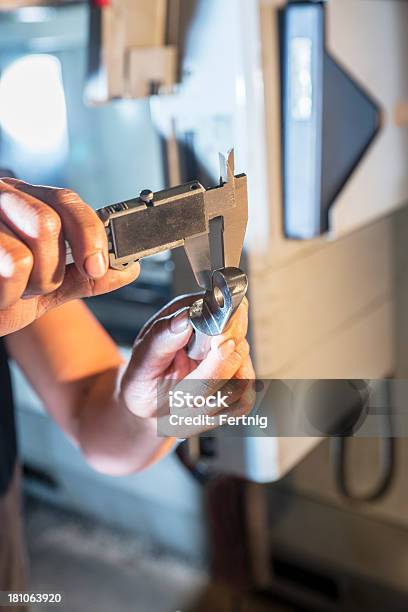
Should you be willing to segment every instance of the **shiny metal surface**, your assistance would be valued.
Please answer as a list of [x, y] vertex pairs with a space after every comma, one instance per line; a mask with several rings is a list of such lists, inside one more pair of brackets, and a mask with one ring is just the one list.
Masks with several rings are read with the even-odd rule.
[[246, 294], [248, 285], [248, 280], [246, 274], [238, 268], [228, 267], [213, 272], [211, 282], [211, 289], [207, 291], [203, 297], [196, 301], [190, 308], [189, 317], [195, 332], [189, 344], [187, 351], [192, 359], [200, 360], [205, 357], [210, 347], [211, 337], [221, 334], [227, 327]]

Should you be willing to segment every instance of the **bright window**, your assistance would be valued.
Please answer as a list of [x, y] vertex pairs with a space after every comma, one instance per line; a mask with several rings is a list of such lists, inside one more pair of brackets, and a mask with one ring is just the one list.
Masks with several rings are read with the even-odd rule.
[[67, 135], [67, 126], [66, 109], [60, 63], [58, 59], [53, 56], [44, 54], [32, 54], [20, 58], [11, 63], [2, 73], [0, 81], [0, 126], [19, 146], [33, 152], [47, 154], [57, 151], [65, 144]]

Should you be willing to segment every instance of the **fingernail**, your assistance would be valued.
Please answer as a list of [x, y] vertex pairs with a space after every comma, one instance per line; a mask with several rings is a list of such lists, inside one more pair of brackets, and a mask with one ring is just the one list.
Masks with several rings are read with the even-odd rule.
[[107, 269], [105, 259], [101, 250], [95, 253], [87, 257], [85, 261], [84, 266], [85, 271], [88, 276], [96, 279], [102, 277], [106, 273]]
[[170, 325], [171, 332], [175, 334], [179, 334], [185, 331], [189, 326], [188, 308], [172, 318]]
[[218, 347], [218, 349], [220, 356], [224, 359], [228, 357], [234, 350], [236, 345], [235, 341], [232, 339], [228, 339]]

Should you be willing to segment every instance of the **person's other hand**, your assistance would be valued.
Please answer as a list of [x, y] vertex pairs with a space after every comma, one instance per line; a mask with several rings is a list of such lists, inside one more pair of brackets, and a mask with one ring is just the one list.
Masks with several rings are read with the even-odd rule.
[[[168, 390], [182, 381], [182, 386], [194, 394], [208, 396], [225, 387], [227, 381], [233, 380], [231, 398], [228, 408], [222, 410], [223, 413], [236, 416], [246, 414], [253, 408], [255, 395], [253, 381], [255, 374], [249, 354], [249, 346], [246, 338], [248, 323], [248, 303], [245, 299], [235, 314], [231, 323], [223, 334], [212, 338], [210, 351], [203, 361], [198, 362], [189, 358], [185, 349], [192, 334], [192, 328], [188, 318], [188, 308], [198, 297], [190, 295], [175, 300], [163, 309], [144, 326], [135, 343], [131, 360], [123, 376], [121, 386], [121, 397], [127, 407], [134, 415], [151, 421], [152, 427], [156, 427], [157, 418], [168, 419], [168, 405], [160, 406], [158, 399], [158, 384], [169, 382]], [[177, 430], [177, 437], [189, 437], [212, 427], [192, 427]], [[213, 410], [211, 414], [221, 413], [221, 410]]]
[[[83, 202], [78, 195], [70, 190], [31, 185], [15, 179], [5, 178], [0, 180], [0, 336], [8, 334], [26, 326], [50, 309], [72, 299], [93, 296], [114, 290], [136, 279], [140, 271], [139, 265], [135, 264], [124, 271], [108, 270], [108, 246], [104, 226], [92, 208]], [[65, 239], [71, 245], [74, 263], [66, 267], [66, 254]]]

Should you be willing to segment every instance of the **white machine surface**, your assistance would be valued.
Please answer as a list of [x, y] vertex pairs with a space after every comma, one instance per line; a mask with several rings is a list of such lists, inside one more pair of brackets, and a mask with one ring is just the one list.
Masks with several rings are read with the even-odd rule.
[[[283, 228], [281, 87], [279, 41], [279, 11], [287, 6], [283, 0], [244, 0], [236, 2], [206, 0], [195, 3], [194, 19], [188, 24], [182, 64], [183, 79], [172, 96], [158, 96], [151, 99], [152, 119], [167, 139], [174, 139], [196, 158], [197, 167], [213, 181], [217, 175], [213, 154], [235, 143], [237, 170], [248, 173], [249, 217], [245, 254], [250, 283], [251, 321], [251, 340], [258, 378], [379, 378], [390, 375], [397, 370], [395, 270], [406, 267], [396, 250], [395, 227], [391, 212], [408, 201], [407, 165], [408, 161], [408, 132], [403, 120], [404, 103], [408, 98], [408, 58], [405, 29], [408, 25], [408, 4], [401, 1], [331, 0], [325, 4], [326, 49], [358, 85], [376, 101], [381, 118], [380, 129], [331, 208], [329, 233], [311, 240], [287, 240]], [[314, 439], [261, 439], [226, 441], [230, 449], [236, 445], [235, 466], [245, 464], [244, 474], [259, 481], [272, 480], [283, 475], [317, 443]], [[312, 104], [316, 103], [319, 92], [313, 91]]]

